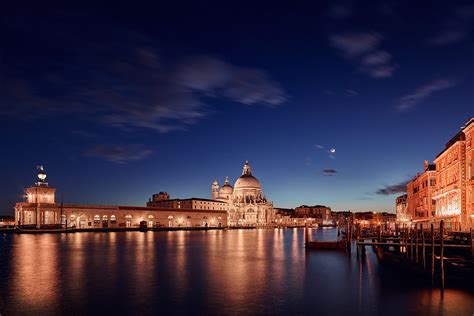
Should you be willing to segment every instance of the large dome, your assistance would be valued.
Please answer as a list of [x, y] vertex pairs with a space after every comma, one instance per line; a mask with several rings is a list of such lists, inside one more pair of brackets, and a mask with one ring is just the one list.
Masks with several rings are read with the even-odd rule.
[[247, 160], [244, 166], [242, 174], [236, 181], [234, 185], [234, 190], [245, 189], [256, 189], [260, 190], [261, 188], [259, 181], [252, 174], [250, 166]]
[[234, 185], [235, 190], [242, 189], [260, 189], [261, 187], [259, 181], [254, 176], [245, 174], [238, 178]]

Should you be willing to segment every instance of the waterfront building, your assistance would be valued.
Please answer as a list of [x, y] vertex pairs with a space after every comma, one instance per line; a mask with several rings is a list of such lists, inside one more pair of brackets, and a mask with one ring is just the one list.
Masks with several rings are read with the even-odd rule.
[[11, 216], [0, 216], [0, 228], [8, 227], [12, 227], [15, 226], [15, 218]]
[[472, 141], [474, 137], [474, 118], [472, 118], [446, 145], [444, 150], [436, 157], [435, 161], [437, 168], [437, 184], [434, 198], [436, 205], [436, 217], [444, 219], [455, 228], [459, 228], [463, 230], [473, 227], [474, 205], [473, 189], [474, 187], [474, 176], [472, 168], [474, 157], [474, 151]]
[[168, 199], [154, 199], [158, 195], [153, 195], [153, 197], [147, 202], [147, 206], [150, 207], [173, 208], [178, 209], [184, 208], [188, 209], [209, 210], [215, 210], [228, 211], [228, 204], [224, 202], [217, 200], [198, 198], [176, 199], [169, 199], [169, 195], [167, 195]]
[[228, 226], [256, 226], [269, 225], [275, 223], [275, 214], [272, 202], [268, 201], [262, 190], [260, 182], [253, 174], [248, 161], [246, 161], [243, 167], [242, 174], [235, 182], [233, 187], [230, 182], [227, 176], [224, 183], [220, 188], [218, 181], [214, 180], [211, 186], [211, 196], [212, 200], [216, 200], [227, 204], [228, 218]]
[[404, 194], [396, 198], [396, 220], [399, 222], [408, 222], [412, 220], [412, 218], [408, 212], [407, 209], [407, 194]]
[[425, 170], [423, 174], [416, 177], [407, 184], [407, 218], [413, 222], [437, 222], [443, 219], [448, 228], [454, 229], [467, 230], [474, 227], [474, 172], [473, 168], [474, 160], [474, 118], [471, 118], [454, 137], [449, 140], [443, 150], [436, 156], [433, 167], [425, 161]]
[[26, 189], [25, 201], [16, 203], [15, 208], [15, 222], [20, 226], [34, 226], [38, 228], [67, 227], [72, 227], [84, 229], [91, 228], [129, 228], [144, 225], [150, 228], [155, 227], [223, 227], [227, 225], [227, 211], [214, 209], [192, 208], [187, 204], [180, 207], [170, 207], [164, 208], [156, 207], [109, 205], [71, 204], [55, 203], [55, 190], [45, 182], [46, 174], [41, 166], [38, 175], [39, 181], [34, 185]]
[[431, 164], [425, 159], [423, 173], [419, 173], [412, 179], [407, 184], [407, 218], [409, 218], [413, 221], [424, 221], [434, 216], [434, 200], [432, 199], [435, 188], [436, 180], [436, 164]]
[[353, 218], [354, 223], [359, 225], [364, 228], [369, 228], [376, 229], [379, 225], [385, 230], [391, 229], [395, 229], [396, 218], [396, 214], [385, 212], [374, 212], [368, 211], [366, 212], [358, 212], [354, 213]]
[[296, 208], [295, 209], [295, 217], [301, 217], [314, 218], [318, 224], [323, 224], [327, 225], [332, 223], [331, 208], [328, 207], [323, 205], [314, 205], [312, 206], [302, 205]]

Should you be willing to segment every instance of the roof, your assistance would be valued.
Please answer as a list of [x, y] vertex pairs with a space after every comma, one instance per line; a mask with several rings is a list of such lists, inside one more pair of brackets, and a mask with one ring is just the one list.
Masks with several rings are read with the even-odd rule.
[[446, 146], [444, 150], [439, 153], [436, 157], [437, 158], [439, 157], [451, 147], [459, 141], [461, 141], [465, 140], [465, 135], [463, 131], [460, 131], [452, 138], [446, 143]]
[[324, 205], [316, 205], [310, 206], [306, 205], [302, 205], [297, 208], [327, 208], [331, 209], [330, 208]]
[[[52, 204], [47, 208], [58, 208], [58, 209], [62, 207], [66, 209], [86, 209], [109, 210], [119, 210], [142, 211], [148, 211], [179, 212], [218, 213], [227, 214], [227, 211], [223, 210], [209, 210], [197, 209], [175, 208], [152, 207], [144, 206], [138, 206], [116, 205], [104, 205], [82, 204], [65, 204], [61, 206], [61, 204]], [[22, 205], [33, 206], [37, 204], [31, 203], [27, 203], [21, 202]]]
[[175, 201], [192, 201], [190, 200], [204, 201], [213, 202], [224, 203], [226, 203], [218, 200], [217, 200], [201, 198], [197, 198], [193, 197], [192, 198], [180, 199], [170, 199], [158, 201], [151, 201], [152, 203], [157, 202]]

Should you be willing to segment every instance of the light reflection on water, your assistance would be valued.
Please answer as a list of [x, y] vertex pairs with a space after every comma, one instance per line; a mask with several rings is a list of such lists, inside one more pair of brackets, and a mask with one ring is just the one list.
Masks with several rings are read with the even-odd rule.
[[[164, 232], [86, 233], [55, 235], [4, 235], [0, 240], [0, 314], [22, 313], [67, 314], [72, 313], [150, 313], [275, 314], [439, 314], [471, 315], [474, 311], [474, 294], [463, 290], [447, 289], [443, 299], [437, 289], [402, 281], [401, 276], [385, 267], [380, 266], [370, 248], [364, 261], [358, 261], [354, 249], [350, 257], [344, 252], [305, 251], [303, 247], [304, 237], [302, 229], [262, 229], [198, 232]], [[335, 239], [335, 230], [317, 230], [317, 238], [321, 240]]]

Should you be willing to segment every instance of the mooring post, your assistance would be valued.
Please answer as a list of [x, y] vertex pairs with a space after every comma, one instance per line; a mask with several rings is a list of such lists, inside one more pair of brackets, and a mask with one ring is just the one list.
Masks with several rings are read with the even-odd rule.
[[418, 250], [419, 245], [418, 240], [418, 227], [416, 223], [415, 226], [415, 231], [414, 229], [415, 237], [415, 248], [416, 246], [415, 253], [416, 262], [418, 265], [419, 261]]
[[440, 241], [441, 251], [440, 255], [441, 267], [441, 293], [444, 294], [444, 257], [443, 259], [444, 251], [444, 222], [445, 221], [441, 220], [440, 225]]
[[305, 246], [308, 246], [309, 237], [308, 224], [309, 223], [305, 223]]
[[404, 240], [405, 252], [405, 256], [408, 260], [408, 227], [405, 227], [404, 236]]
[[413, 248], [414, 244], [413, 239], [413, 227], [410, 227], [410, 235], [409, 233], [410, 237], [410, 258], [413, 262], [414, 257], [414, 253]]
[[435, 251], [434, 240], [435, 242], [434, 235], [434, 226], [435, 225], [431, 224], [431, 279], [432, 287], [434, 284], [434, 271], [435, 255]]
[[470, 236], [471, 252], [471, 256], [474, 257], [474, 242], [473, 238], [474, 240], [473, 231], [471, 227], [470, 229], [470, 234], [469, 238]]
[[420, 224], [421, 235], [422, 241], [422, 252], [423, 268], [424, 272], [426, 269], [426, 258], [425, 239], [423, 227], [423, 224]]

